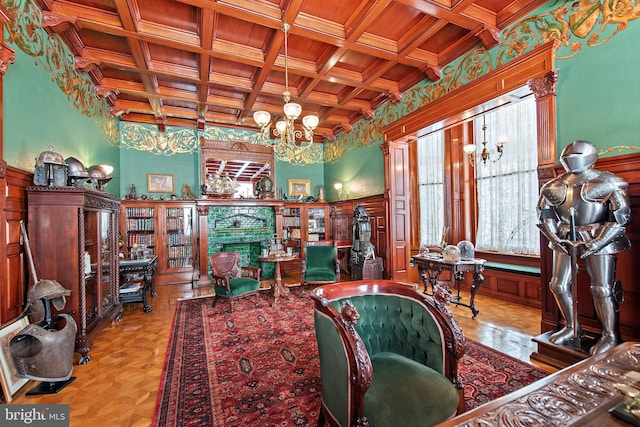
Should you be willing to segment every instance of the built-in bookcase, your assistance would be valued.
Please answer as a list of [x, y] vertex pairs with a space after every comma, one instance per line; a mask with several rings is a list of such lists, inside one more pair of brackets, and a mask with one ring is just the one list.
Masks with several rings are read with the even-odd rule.
[[135, 248], [145, 247], [149, 253], [158, 256], [158, 269], [154, 279], [156, 284], [169, 283], [191, 282], [194, 266], [194, 255], [196, 250], [194, 233], [195, 219], [195, 203], [180, 201], [156, 201], [128, 200], [123, 202], [123, 227], [122, 234], [127, 253], [132, 253]]

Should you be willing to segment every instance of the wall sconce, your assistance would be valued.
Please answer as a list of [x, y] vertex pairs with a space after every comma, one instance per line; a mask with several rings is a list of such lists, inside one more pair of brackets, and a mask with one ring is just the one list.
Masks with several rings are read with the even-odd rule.
[[[480, 159], [485, 166], [487, 161], [496, 162], [502, 157], [504, 146], [506, 142], [506, 136], [503, 135], [499, 136], [498, 140], [495, 145], [495, 148], [487, 148], [488, 143], [486, 136], [486, 129], [487, 129], [485, 116], [483, 116], [483, 128], [482, 126], [483, 133], [482, 150], [480, 153]], [[465, 152], [472, 167], [474, 167], [476, 163], [476, 151], [477, 147], [476, 144], [466, 144], [462, 147]]]
[[344, 194], [343, 189], [343, 184], [340, 182], [336, 182], [334, 185], [335, 190], [338, 192], [338, 197], [341, 199], [343, 199]]

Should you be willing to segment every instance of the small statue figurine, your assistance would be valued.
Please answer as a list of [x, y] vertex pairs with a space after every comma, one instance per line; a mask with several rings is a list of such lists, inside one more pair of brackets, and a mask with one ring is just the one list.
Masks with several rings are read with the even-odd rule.
[[136, 200], [137, 198], [137, 192], [135, 184], [132, 184], [130, 188], [129, 194], [127, 195], [127, 199], [130, 200]]
[[628, 183], [618, 176], [593, 168], [598, 156], [597, 148], [589, 141], [574, 141], [563, 149], [560, 161], [566, 172], [551, 180], [542, 186], [537, 207], [540, 231], [548, 240], [553, 252], [552, 276], [549, 285], [564, 321], [565, 326], [550, 336], [549, 340], [556, 345], [578, 344], [583, 333], [577, 319], [576, 309], [571, 290], [577, 276], [577, 256], [584, 260], [590, 281], [590, 290], [596, 311], [603, 328], [601, 337], [590, 349], [590, 354], [602, 353], [620, 343], [618, 311], [619, 297], [622, 291], [620, 283], [615, 281], [615, 254], [630, 248], [630, 242], [625, 233], [626, 226], [631, 220], [631, 207], [628, 193]]
[[180, 197], [184, 200], [192, 200], [197, 198], [195, 194], [193, 192], [188, 184], [184, 184], [182, 190], [182, 197]]
[[259, 199], [270, 199], [274, 198], [273, 181], [268, 177], [262, 177], [256, 184], [256, 188], [255, 192]]

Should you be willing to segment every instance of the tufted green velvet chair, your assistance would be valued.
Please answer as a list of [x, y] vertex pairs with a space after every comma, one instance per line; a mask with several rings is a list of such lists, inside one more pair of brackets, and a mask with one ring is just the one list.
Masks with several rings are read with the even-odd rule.
[[249, 295], [255, 294], [256, 298], [256, 305], [258, 302], [258, 293], [260, 286], [260, 277], [261, 269], [247, 266], [242, 268], [239, 264], [241, 255], [237, 252], [216, 252], [210, 256], [211, 278], [211, 282], [214, 287], [216, 297], [214, 301], [214, 306], [219, 297], [228, 298], [230, 302], [230, 311], [233, 311], [233, 307], [234, 299]]
[[385, 280], [362, 280], [322, 286], [315, 289], [311, 296], [315, 303], [315, 328], [319, 353], [322, 388], [322, 406], [317, 425], [344, 426], [432, 426], [465, 411], [463, 389], [457, 377], [458, 360], [464, 355], [465, 336], [446, 308], [444, 301], [424, 295], [411, 285]]
[[340, 269], [338, 257], [338, 252], [333, 240], [326, 240], [322, 241], [309, 241], [305, 242], [301, 273], [301, 285], [314, 284], [324, 284], [340, 282]]

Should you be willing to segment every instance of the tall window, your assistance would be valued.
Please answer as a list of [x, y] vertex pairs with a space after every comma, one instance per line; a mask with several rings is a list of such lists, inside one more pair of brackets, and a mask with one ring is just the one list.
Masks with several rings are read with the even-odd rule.
[[418, 139], [418, 177], [420, 204], [420, 228], [422, 245], [439, 245], [442, 237], [442, 231], [444, 224], [444, 131], [439, 131]]
[[[539, 231], [536, 226], [536, 206], [538, 197], [537, 176], [537, 144], [535, 100], [532, 96], [529, 99], [494, 111], [485, 115], [486, 125], [486, 139], [491, 147], [501, 134], [505, 134], [507, 139], [502, 157], [494, 163], [488, 160], [486, 164], [478, 162], [475, 167], [478, 203], [478, 221], [476, 241], [476, 249], [518, 254], [539, 254]], [[474, 130], [475, 140], [478, 150], [482, 150], [483, 132], [483, 120], [482, 116], [474, 120]]]

